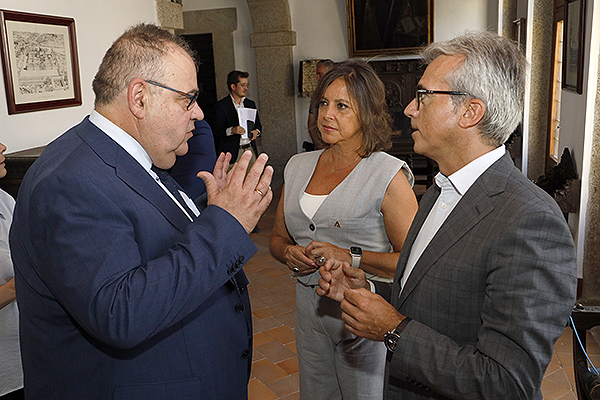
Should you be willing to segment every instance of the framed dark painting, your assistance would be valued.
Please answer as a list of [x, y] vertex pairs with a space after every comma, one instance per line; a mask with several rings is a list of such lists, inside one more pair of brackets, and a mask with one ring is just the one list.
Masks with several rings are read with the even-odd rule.
[[565, 4], [565, 17], [563, 47], [563, 71], [562, 88], [569, 89], [581, 94], [583, 93], [583, 75], [584, 53], [585, 19], [585, 0], [568, 0]]
[[71, 18], [67, 18], [4, 10], [0, 10], [1, 48], [1, 55], [8, 109], [8, 113], [12, 114], [81, 105], [82, 103], [77, 49], [75, 31], [75, 21]]
[[349, 45], [350, 57], [359, 57], [386, 54], [392, 55], [403, 54], [414, 54], [433, 41], [433, 0], [346, 0], [347, 6]]

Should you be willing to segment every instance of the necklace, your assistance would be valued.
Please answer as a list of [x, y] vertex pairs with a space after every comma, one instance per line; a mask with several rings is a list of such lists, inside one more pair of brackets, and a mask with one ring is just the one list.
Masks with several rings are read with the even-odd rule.
[[335, 172], [335, 171], [342, 170], [354, 164], [359, 160], [360, 160], [360, 156], [357, 155], [351, 162], [341, 167], [336, 168], [332, 168], [332, 167], [328, 165], [326, 166], [329, 170], [330, 175], [331, 174]]

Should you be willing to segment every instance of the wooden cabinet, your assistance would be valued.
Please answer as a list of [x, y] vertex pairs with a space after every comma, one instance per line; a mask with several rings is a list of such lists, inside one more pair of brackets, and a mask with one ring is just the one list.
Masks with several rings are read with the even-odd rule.
[[415, 175], [415, 191], [418, 197], [433, 183], [433, 177], [438, 171], [436, 162], [413, 151], [414, 142], [411, 136], [412, 131], [409, 117], [404, 116], [404, 109], [414, 99], [416, 87], [425, 69], [420, 59], [412, 59], [410, 60], [375, 60], [369, 62], [384, 84], [386, 89], [386, 100], [389, 112], [393, 119], [392, 127], [396, 135], [392, 138], [393, 146], [387, 153], [406, 161]]

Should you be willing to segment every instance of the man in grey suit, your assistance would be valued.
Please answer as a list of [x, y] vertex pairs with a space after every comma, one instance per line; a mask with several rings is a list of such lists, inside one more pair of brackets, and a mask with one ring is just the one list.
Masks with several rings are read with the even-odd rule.
[[388, 348], [385, 381], [385, 399], [542, 399], [541, 381], [552, 354], [554, 343], [563, 331], [576, 296], [576, 264], [573, 241], [565, 220], [555, 202], [514, 167], [503, 144], [521, 120], [527, 62], [515, 43], [491, 33], [471, 32], [447, 42], [431, 44], [422, 55], [428, 66], [417, 88], [416, 97], [405, 110], [412, 122], [415, 151], [434, 159], [441, 167], [435, 183], [424, 196], [402, 249], [392, 290], [376, 285], [374, 294], [362, 271], [331, 259], [322, 269], [318, 293], [339, 300], [347, 329], [356, 335], [384, 342]]

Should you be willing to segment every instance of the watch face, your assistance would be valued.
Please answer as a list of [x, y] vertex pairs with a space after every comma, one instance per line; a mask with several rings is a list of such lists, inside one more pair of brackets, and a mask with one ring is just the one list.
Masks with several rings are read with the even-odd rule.
[[350, 247], [350, 251], [351, 255], [356, 256], [362, 256], [362, 249], [359, 247], [352, 246], [354, 247]]
[[395, 333], [388, 332], [384, 337], [384, 341], [386, 348], [390, 351], [394, 352], [399, 338], [399, 335]]

